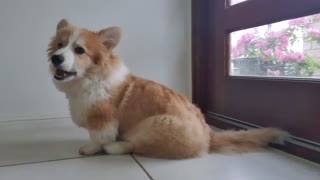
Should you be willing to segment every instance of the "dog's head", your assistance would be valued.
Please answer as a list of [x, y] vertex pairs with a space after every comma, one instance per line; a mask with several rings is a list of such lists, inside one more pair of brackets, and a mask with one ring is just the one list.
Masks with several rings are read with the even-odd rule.
[[98, 32], [93, 32], [85, 29], [79, 28], [71, 24], [67, 20], [63, 19], [57, 24], [56, 33], [49, 45], [48, 51], [48, 55], [50, 63], [50, 70], [56, 82], [63, 83], [69, 82], [78, 79], [94, 74], [102, 73], [106, 74], [119, 64], [119, 60], [112, 54], [112, 50], [116, 47], [120, 40], [121, 36], [121, 29], [118, 27], [112, 27], [104, 29]]

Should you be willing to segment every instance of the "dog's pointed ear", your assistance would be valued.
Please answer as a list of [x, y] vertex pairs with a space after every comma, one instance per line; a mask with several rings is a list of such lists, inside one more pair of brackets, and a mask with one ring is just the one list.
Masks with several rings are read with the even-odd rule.
[[56, 29], [57, 31], [63, 28], [67, 27], [71, 25], [69, 21], [66, 19], [62, 19], [62, 21], [61, 19], [57, 25]]
[[106, 47], [108, 50], [112, 50], [113, 49], [117, 46], [120, 41], [122, 35], [122, 31], [120, 27], [108, 27], [110, 28], [104, 29], [98, 32], [99, 37], [102, 42]]

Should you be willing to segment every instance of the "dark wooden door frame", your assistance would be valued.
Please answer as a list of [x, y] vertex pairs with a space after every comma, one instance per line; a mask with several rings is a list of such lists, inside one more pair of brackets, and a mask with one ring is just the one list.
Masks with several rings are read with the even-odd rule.
[[[276, 0], [251, 0], [250, 3], [243, 3], [233, 6], [230, 8], [224, 9], [226, 5], [222, 0], [192, 0], [192, 58], [193, 102], [198, 105], [206, 117], [209, 124], [224, 128], [253, 128], [258, 126], [224, 116], [218, 113], [213, 113], [208, 111], [208, 98], [212, 98], [211, 95], [224, 93], [224, 89], [221, 85], [226, 82], [217, 80], [209, 82], [211, 80], [211, 76], [227, 75], [226, 67], [226, 63], [217, 68], [214, 63], [215, 52], [224, 52], [224, 59], [228, 58], [228, 54], [224, 51], [228, 47], [228, 42], [222, 39], [216, 39], [219, 38], [225, 38], [220, 36], [214, 36], [214, 34], [221, 34], [226, 32], [216, 32], [220, 29], [213, 26], [213, 21], [220, 21], [222, 26], [226, 27], [229, 32], [236, 30], [248, 28], [291, 18], [312, 14], [319, 11], [319, 1], [311, 0], [306, 5], [304, 0], [291, 0], [292, 4], [298, 7], [301, 6], [308, 6], [308, 11], [302, 10], [295, 8], [286, 9], [285, 13], [283, 12], [283, 8], [286, 4], [282, 1]], [[319, 151], [314, 150], [314, 144], [309, 144], [311, 148], [307, 148], [304, 146], [296, 145], [300, 143], [290, 143], [285, 147], [276, 147], [293, 154], [320, 163], [320, 158]], [[255, 7], [262, 5], [266, 7], [275, 3], [276, 2], [280, 5], [274, 7], [273, 12], [276, 12], [282, 16], [276, 19], [272, 18], [270, 11], [261, 12], [249, 19], [238, 15], [236, 21], [232, 21], [230, 17], [235, 17], [235, 12], [239, 9], [245, 9], [246, 11], [250, 11], [254, 14], [256, 12]], [[220, 17], [215, 16], [218, 10], [224, 11], [225, 19], [221, 20]], [[224, 100], [223, 96], [214, 96], [217, 102], [223, 102]], [[216, 42], [224, 42], [223, 44], [219, 44]], [[299, 142], [299, 138], [295, 140]], [[253, 80], [260, 80], [258, 79], [250, 79]], [[215, 107], [218, 109], [219, 113], [219, 107]]]
[[192, 0], [192, 101], [200, 107], [203, 112], [206, 107], [206, 93], [207, 85], [206, 87], [207, 75], [207, 71], [208, 57], [207, 53], [208, 41], [207, 37], [208, 37], [209, 24], [208, 19], [208, 9], [209, 11], [208, 4], [209, 0]]

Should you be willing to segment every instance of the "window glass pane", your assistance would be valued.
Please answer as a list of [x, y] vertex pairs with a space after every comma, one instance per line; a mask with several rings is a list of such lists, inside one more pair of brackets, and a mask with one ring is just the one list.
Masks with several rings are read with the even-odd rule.
[[233, 5], [243, 2], [248, 0], [230, 0], [230, 5]]
[[230, 75], [239, 76], [258, 76], [281, 77], [320, 78], [320, 14], [316, 14], [311, 16], [307, 16], [295, 19], [288, 20], [266, 25], [243, 30], [234, 32], [231, 33], [231, 46], [230, 55], [231, 59], [230, 68]]

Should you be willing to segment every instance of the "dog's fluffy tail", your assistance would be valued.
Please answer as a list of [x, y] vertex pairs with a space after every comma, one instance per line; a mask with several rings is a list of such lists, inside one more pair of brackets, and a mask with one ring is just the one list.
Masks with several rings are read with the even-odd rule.
[[263, 128], [261, 129], [253, 129], [249, 130], [233, 131], [211, 132], [210, 151], [213, 152], [235, 151], [238, 152], [247, 152], [261, 149], [261, 148], [265, 147], [270, 143], [284, 144], [285, 140], [289, 139], [289, 134], [286, 132], [278, 129], [272, 128]]

